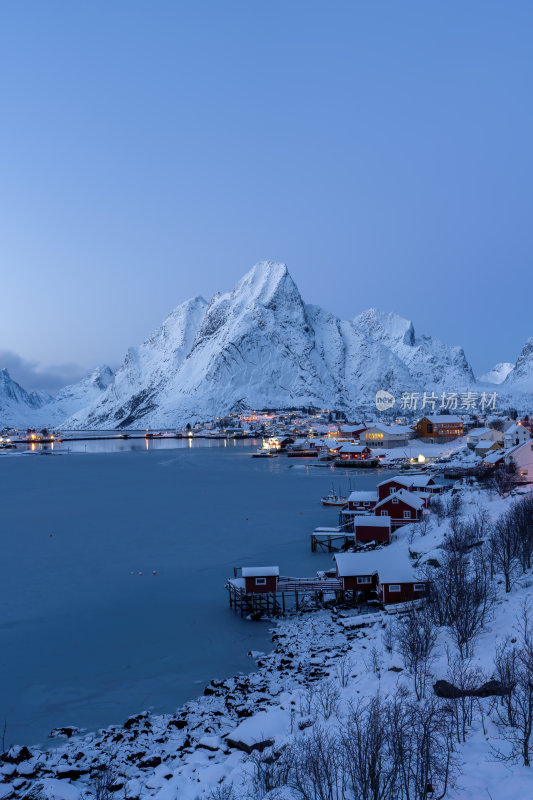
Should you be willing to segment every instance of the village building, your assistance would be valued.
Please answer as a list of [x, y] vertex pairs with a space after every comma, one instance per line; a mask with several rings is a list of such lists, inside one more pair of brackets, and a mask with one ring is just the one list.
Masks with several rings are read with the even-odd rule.
[[263, 593], [276, 592], [279, 575], [279, 567], [275, 566], [267, 567], [242, 567], [242, 578], [244, 581], [246, 593]]
[[378, 495], [376, 491], [364, 491], [360, 490], [351, 492], [348, 498], [348, 510], [351, 511], [362, 511], [360, 510], [371, 511], [375, 506], [379, 499]]
[[418, 438], [431, 442], [443, 442], [450, 441], [463, 435], [463, 422], [460, 417], [451, 415], [432, 415], [423, 417], [416, 423], [415, 430]]
[[376, 423], [371, 425], [360, 435], [359, 440], [361, 444], [364, 444], [372, 448], [379, 448], [386, 449], [396, 447], [404, 446], [414, 437], [414, 433], [413, 429], [405, 425], [388, 425]]
[[426, 475], [415, 475], [413, 476], [395, 476], [379, 483], [377, 487], [378, 498], [380, 501], [391, 495], [392, 495], [403, 489], [420, 494], [425, 493], [429, 495], [440, 493], [444, 487], [436, 483], [433, 477]]
[[533, 441], [531, 439], [505, 452], [504, 462], [508, 466], [514, 465], [516, 471], [516, 478], [523, 481], [533, 482]]
[[406, 602], [423, 598], [426, 594], [427, 584], [417, 578], [415, 571], [406, 556], [391, 549], [386, 549], [364, 553], [335, 554], [336, 575], [342, 582], [344, 589], [354, 591], [359, 599], [364, 600], [370, 599], [377, 594], [384, 604]]
[[489, 439], [480, 439], [477, 443], [474, 448], [474, 452], [476, 456], [484, 457], [490, 452], [498, 451], [502, 451], [504, 448], [503, 442], [497, 441], [493, 441]]
[[469, 431], [467, 437], [467, 444], [470, 449], [474, 449], [481, 440], [486, 441], [497, 442], [504, 443], [504, 433], [487, 427], [478, 427]]
[[354, 515], [353, 520], [353, 528], [355, 541], [364, 544], [373, 542], [389, 544], [391, 536], [391, 518], [387, 516], [358, 515]]
[[337, 448], [336, 451], [337, 458], [342, 462], [349, 461], [356, 461], [367, 460], [372, 457], [372, 451], [368, 446], [351, 444], [352, 443], [346, 443]]
[[504, 434], [504, 446], [506, 450], [508, 450], [524, 443], [531, 439], [531, 435], [528, 429], [520, 423], [516, 423], [507, 429]]
[[418, 522], [426, 505], [426, 501], [413, 492], [408, 491], [403, 488], [398, 491], [386, 497], [378, 502], [374, 508], [374, 514], [377, 516], [391, 516], [392, 527], [399, 527], [412, 522]]

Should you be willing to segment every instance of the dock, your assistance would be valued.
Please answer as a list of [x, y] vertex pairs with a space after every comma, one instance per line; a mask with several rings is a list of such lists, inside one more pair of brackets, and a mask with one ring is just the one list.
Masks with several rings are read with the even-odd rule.
[[336, 528], [318, 527], [310, 534], [311, 546], [311, 552], [337, 552], [341, 551], [349, 546], [354, 544], [354, 534], [344, 529]]
[[317, 605], [324, 605], [324, 594], [334, 593], [336, 600], [344, 600], [344, 591], [341, 580], [334, 578], [320, 578], [280, 577], [277, 582], [277, 591], [246, 593], [244, 579], [238, 577], [227, 580], [226, 587], [228, 591], [230, 607], [236, 612], [240, 612], [240, 616], [257, 615], [275, 615], [284, 613], [289, 609], [299, 610], [303, 598], [313, 597]]

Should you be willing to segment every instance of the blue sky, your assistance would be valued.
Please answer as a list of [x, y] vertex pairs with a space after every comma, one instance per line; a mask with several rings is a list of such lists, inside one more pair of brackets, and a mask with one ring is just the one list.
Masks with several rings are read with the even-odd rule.
[[499, 360], [515, 360], [525, 339], [533, 334], [531, 307], [533, 135], [533, 5], [529, 2], [327, 2], [138, 2], [4, 2], [0, 9], [0, 255], [2, 260], [0, 346], [5, 363], [23, 363], [26, 384], [55, 385], [100, 362], [119, 364], [127, 347], [143, 340], [175, 305], [190, 296], [228, 290], [255, 261], [270, 258], [286, 262], [305, 299], [348, 318], [373, 305], [412, 318], [416, 329], [462, 345], [476, 370], [483, 371]]

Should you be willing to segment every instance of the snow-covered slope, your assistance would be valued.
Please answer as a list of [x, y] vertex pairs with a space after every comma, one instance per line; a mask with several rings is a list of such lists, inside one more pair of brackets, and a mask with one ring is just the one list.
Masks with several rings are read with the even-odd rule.
[[12, 379], [7, 369], [0, 369], [0, 428], [8, 426], [21, 426], [39, 424], [37, 420], [46, 416], [41, 417], [41, 409], [52, 400], [51, 396], [44, 392], [28, 392]]
[[79, 382], [65, 387], [54, 397], [45, 392], [27, 392], [11, 378], [7, 369], [0, 370], [0, 428], [7, 426], [18, 427], [38, 427], [46, 425], [58, 425], [67, 418], [94, 403], [111, 384], [115, 373], [107, 366], [103, 364]]
[[50, 403], [42, 408], [42, 413], [47, 415], [47, 424], [57, 425], [72, 415], [93, 404], [112, 383], [114, 374], [110, 367], [106, 365], [101, 365], [79, 382], [64, 387], [54, 398], [50, 398]]
[[478, 377], [479, 383], [500, 384], [503, 382], [514, 368], [514, 364], [510, 362], [498, 362], [492, 369]]
[[343, 321], [319, 307], [305, 304], [284, 263], [262, 262], [254, 266], [229, 293], [214, 295], [209, 304], [199, 296], [177, 307], [154, 334], [139, 347], [130, 349], [110, 386], [91, 407], [67, 420], [68, 427], [128, 427], [142, 424], [157, 427], [181, 425], [190, 420], [212, 417], [242, 407], [291, 407], [312, 406], [354, 409], [371, 405], [378, 388], [415, 391], [440, 387], [458, 391], [472, 384], [474, 376], [461, 348], [449, 347], [430, 337], [416, 337], [411, 323], [396, 315], [370, 310], [349, 321]]
[[502, 390], [514, 392], [518, 390], [522, 392], [533, 392], [533, 337], [530, 337], [525, 343], [513, 369], [509, 373], [502, 385]]

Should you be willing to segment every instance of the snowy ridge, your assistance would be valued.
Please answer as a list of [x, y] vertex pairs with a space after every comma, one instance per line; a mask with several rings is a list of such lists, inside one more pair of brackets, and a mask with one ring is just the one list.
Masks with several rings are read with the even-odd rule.
[[319, 307], [305, 304], [285, 264], [267, 261], [256, 264], [229, 293], [216, 293], [208, 304], [199, 296], [177, 307], [158, 330], [138, 348], [131, 349], [109, 388], [89, 409], [68, 419], [66, 427], [127, 427], [140, 424], [155, 427], [178, 426], [192, 420], [213, 417], [244, 407], [333, 407], [353, 410], [372, 405], [377, 389], [386, 388], [395, 391], [445, 387], [458, 391], [472, 384], [475, 378], [461, 348], [451, 348], [430, 337], [416, 337], [412, 324], [396, 315], [371, 310], [350, 321], [343, 321]]
[[515, 365], [510, 362], [498, 362], [491, 370], [478, 377], [479, 382], [498, 385], [502, 383], [513, 369]]
[[54, 399], [45, 392], [28, 392], [12, 379], [7, 369], [0, 369], [0, 427], [11, 425], [31, 424], [33, 419], [39, 416], [41, 408]]

